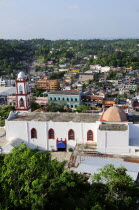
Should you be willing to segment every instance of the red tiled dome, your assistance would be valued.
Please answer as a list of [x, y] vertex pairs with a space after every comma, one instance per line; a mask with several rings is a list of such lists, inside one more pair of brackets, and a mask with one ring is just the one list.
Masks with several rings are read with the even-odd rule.
[[111, 107], [107, 109], [102, 115], [100, 121], [115, 122], [121, 122], [128, 121], [127, 119], [127, 115], [123, 110], [122, 108], [116, 107]]

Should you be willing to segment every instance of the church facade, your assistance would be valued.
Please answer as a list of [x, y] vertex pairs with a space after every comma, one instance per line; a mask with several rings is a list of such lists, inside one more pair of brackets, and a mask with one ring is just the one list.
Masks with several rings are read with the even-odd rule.
[[12, 114], [6, 122], [6, 137], [9, 142], [15, 139], [18, 139], [26, 143], [31, 148], [39, 147], [39, 149], [45, 150], [68, 151], [71, 147], [73, 150], [76, 144], [81, 144], [97, 142], [97, 131], [99, 123], [95, 121], [100, 117], [95, 115], [93, 116], [89, 114], [63, 113], [37, 113], [20, 113], [16, 114], [12, 113]]
[[28, 83], [28, 81], [23, 73], [19, 73], [16, 84], [17, 90], [17, 112], [11, 112], [5, 124], [6, 134], [7, 143], [2, 148], [3, 153], [8, 153], [12, 149], [14, 145], [18, 145], [24, 142], [31, 148], [37, 148], [41, 150], [58, 151], [67, 151], [72, 148], [73, 150], [77, 144], [97, 144], [97, 152], [105, 154], [118, 154], [122, 155], [126, 154], [131, 155], [139, 155], [139, 124], [135, 124], [128, 121], [128, 114], [124, 112], [121, 108], [117, 107], [112, 107], [108, 108], [105, 112], [99, 114], [87, 113], [66, 113], [34, 112], [30, 112], [30, 104], [29, 106], [30, 97]]

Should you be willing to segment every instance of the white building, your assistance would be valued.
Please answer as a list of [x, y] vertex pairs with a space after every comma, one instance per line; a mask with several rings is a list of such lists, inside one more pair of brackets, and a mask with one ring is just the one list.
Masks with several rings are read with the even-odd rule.
[[0, 79], [0, 88], [1, 86], [4, 87], [9, 87], [15, 85], [15, 81], [13, 80], [6, 80], [8, 79], [5, 80], [1, 78]]
[[[97, 152], [105, 154], [139, 155], [139, 124], [133, 124], [132, 122], [128, 122], [128, 116], [121, 108], [117, 107], [111, 107], [105, 111], [102, 115], [90, 113], [61, 113], [59, 112], [55, 113], [45, 112], [41, 113], [31, 112], [25, 112], [29, 107], [27, 100], [29, 96], [29, 92], [24, 90], [27, 90], [27, 86], [28, 82], [24, 74], [19, 74], [16, 82], [17, 92], [16, 96], [18, 105], [16, 109], [21, 111], [15, 113], [11, 112], [7, 120], [5, 125], [6, 133], [6, 138], [8, 142], [2, 147], [2, 153], [8, 153], [12, 149], [15, 144], [19, 144], [24, 141], [28, 146], [28, 147], [33, 148], [37, 147], [42, 150], [46, 150], [67, 151], [71, 148], [74, 149], [77, 144], [97, 144]], [[21, 97], [22, 98], [26, 107], [22, 108], [24, 104], [20, 104]], [[22, 85], [22, 88], [19, 86]]]
[[24, 142], [31, 148], [37, 147], [42, 150], [46, 150], [67, 151], [71, 148], [75, 148], [76, 144], [97, 144], [97, 151], [101, 153], [112, 154], [125, 154], [138, 155], [139, 151], [139, 124], [134, 124], [127, 121], [127, 115], [121, 108], [117, 107], [110, 107], [101, 116], [97, 114], [87, 113], [47, 113], [25, 112], [11, 113], [6, 121], [6, 138], [8, 142], [3, 148], [3, 152], [10, 152], [6, 150], [8, 149], [10, 144], [14, 145], [14, 140], [17, 144], [17, 142]]
[[110, 71], [110, 67], [108, 66], [104, 66], [106, 67], [101, 67], [101, 70], [100, 68], [101, 73], [109, 72]]
[[83, 114], [69, 113], [38, 113], [34, 112], [30, 113], [25, 112], [23, 113], [12, 113], [6, 121], [6, 138], [9, 143], [14, 140], [19, 139], [23, 142], [27, 143], [30, 148], [38, 147], [39, 149], [46, 150], [62, 150], [66, 151], [70, 148], [74, 148], [76, 144], [84, 144], [87, 142], [97, 142], [97, 130], [100, 122], [95, 122], [99, 119], [99, 115], [88, 114], [82, 113]]

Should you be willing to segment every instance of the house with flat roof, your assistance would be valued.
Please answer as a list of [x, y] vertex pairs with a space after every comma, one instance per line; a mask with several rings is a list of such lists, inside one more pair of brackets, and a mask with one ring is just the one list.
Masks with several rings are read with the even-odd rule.
[[84, 94], [81, 92], [69, 90], [65, 91], [67, 90], [63, 91], [53, 91], [48, 94], [48, 98], [49, 102], [52, 102], [57, 105], [62, 102], [66, 104], [64, 105], [68, 108], [72, 108], [75, 109], [77, 106], [81, 104], [81, 96]]

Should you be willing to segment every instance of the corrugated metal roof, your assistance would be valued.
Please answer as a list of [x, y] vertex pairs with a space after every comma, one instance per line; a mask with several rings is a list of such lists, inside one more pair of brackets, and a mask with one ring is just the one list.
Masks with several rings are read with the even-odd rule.
[[2, 96], [6, 96], [11, 95], [16, 93], [16, 87], [0, 87], [0, 95]]
[[99, 172], [98, 169], [103, 168], [104, 168], [104, 166], [109, 164], [113, 164], [115, 168], [121, 167], [125, 167], [127, 170], [127, 174], [131, 176], [134, 180], [136, 180], [139, 170], [139, 163], [124, 162], [123, 159], [117, 158], [95, 157], [86, 157], [86, 159], [76, 168], [74, 168], [75, 171], [81, 173], [90, 173], [92, 175]]

